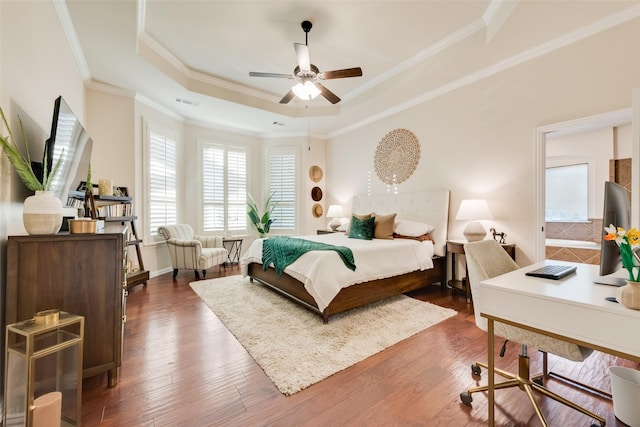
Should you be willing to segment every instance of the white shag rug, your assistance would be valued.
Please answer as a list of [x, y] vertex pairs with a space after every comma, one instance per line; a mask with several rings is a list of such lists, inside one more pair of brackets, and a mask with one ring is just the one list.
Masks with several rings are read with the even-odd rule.
[[283, 394], [291, 395], [456, 314], [454, 310], [449, 309], [401, 295], [386, 300], [330, 317], [328, 324], [324, 324], [321, 317], [256, 282], [252, 282], [237, 275], [222, 278], [205, 280], [189, 283], [192, 288], [238, 340]]

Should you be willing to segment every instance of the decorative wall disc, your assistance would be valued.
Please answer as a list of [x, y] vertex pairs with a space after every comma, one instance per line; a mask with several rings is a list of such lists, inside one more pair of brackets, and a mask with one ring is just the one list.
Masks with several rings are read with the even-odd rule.
[[323, 196], [323, 193], [320, 187], [313, 187], [311, 193], [312, 200], [317, 202], [321, 200]]
[[314, 165], [310, 167], [309, 172], [309, 176], [311, 180], [315, 183], [317, 183], [322, 180], [323, 174], [323, 169], [316, 165]]
[[374, 168], [379, 179], [386, 184], [390, 185], [402, 183], [412, 175], [416, 168], [420, 158], [420, 145], [418, 140], [412, 132], [406, 129], [395, 129], [384, 136], [377, 146], [374, 158]]
[[323, 213], [323, 206], [317, 203], [312, 206], [312, 214], [315, 218], [319, 218], [322, 217]]

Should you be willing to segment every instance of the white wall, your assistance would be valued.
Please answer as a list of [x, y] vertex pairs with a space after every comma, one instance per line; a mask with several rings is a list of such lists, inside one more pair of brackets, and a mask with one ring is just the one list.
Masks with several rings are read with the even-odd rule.
[[[51, 1], [18, 1], [2, 0], [0, 4], [0, 106], [7, 117], [12, 130], [19, 133], [18, 113], [24, 123], [34, 160], [41, 161], [44, 148], [44, 141], [49, 135], [52, 119], [54, 100], [61, 94], [83, 122], [84, 110], [84, 86]], [[17, 234], [26, 234], [22, 222], [23, 199], [31, 194], [19, 179], [5, 155], [0, 154], [0, 289], [6, 289], [6, 258], [7, 236]], [[0, 337], [5, 335], [4, 310], [0, 309]], [[4, 307], [4, 295], [0, 292], [0, 307]], [[6, 129], [0, 123], [0, 131], [6, 136]]]
[[[640, 26], [637, 19], [630, 22], [443, 95], [363, 128], [332, 138], [327, 145], [328, 187], [334, 201], [347, 201], [354, 195], [366, 192], [366, 172], [373, 169], [373, 158], [378, 141], [388, 132], [396, 128], [405, 128], [414, 132], [420, 141], [422, 156], [414, 175], [398, 187], [400, 192], [409, 192], [431, 187], [444, 187], [451, 189], [450, 238], [462, 238], [463, 221], [455, 221], [455, 213], [462, 199], [473, 197], [487, 197], [495, 219], [485, 223], [507, 233], [507, 241], [518, 244], [517, 261], [525, 265], [534, 260], [535, 216], [535, 127], [630, 107], [632, 89], [640, 86], [640, 58], [632, 41], [640, 38]], [[373, 175], [373, 192], [385, 192], [384, 185]]]
[[[20, 127], [17, 116], [23, 121], [32, 157], [36, 161], [41, 161], [44, 149], [44, 140], [49, 136], [55, 98], [62, 95], [80, 120], [84, 122], [84, 87], [83, 82], [51, 1], [1, 1], [0, 6], [0, 104], [13, 130], [19, 134]], [[6, 240], [7, 235], [26, 233], [22, 224], [22, 202], [30, 193], [18, 178], [5, 155], [0, 160], [0, 204], [2, 211], [0, 222], [1, 259], [0, 280], [4, 281], [4, 271]]]

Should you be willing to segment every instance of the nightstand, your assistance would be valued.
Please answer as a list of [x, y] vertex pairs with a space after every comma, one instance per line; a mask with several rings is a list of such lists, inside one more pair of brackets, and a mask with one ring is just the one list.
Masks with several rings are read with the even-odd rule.
[[328, 234], [336, 233], [337, 231], [328, 230], [324, 229], [318, 229], [317, 231], [317, 235]]
[[[465, 277], [456, 280], [456, 255], [464, 255], [464, 245], [468, 242], [465, 240], [449, 240], [447, 243], [447, 254], [450, 254], [451, 258], [451, 279], [447, 284], [452, 288], [452, 292], [458, 290], [465, 292], [467, 303], [471, 303], [471, 289], [468, 282], [468, 274], [465, 260]], [[516, 244], [501, 244], [501, 246], [515, 261], [515, 252]]]

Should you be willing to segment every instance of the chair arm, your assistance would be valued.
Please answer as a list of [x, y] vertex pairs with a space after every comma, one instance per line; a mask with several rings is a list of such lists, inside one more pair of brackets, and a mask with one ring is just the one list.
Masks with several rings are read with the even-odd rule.
[[202, 243], [198, 240], [182, 240], [174, 238], [170, 238], [172, 239], [167, 240], [167, 244], [168, 244], [180, 247], [192, 247], [196, 250], [197, 256], [199, 256], [201, 252], [202, 248]]
[[220, 236], [205, 236], [195, 235], [194, 238], [198, 240], [202, 243], [202, 247], [205, 248], [222, 248], [223, 246], [223, 242], [222, 244], [223, 238]]

